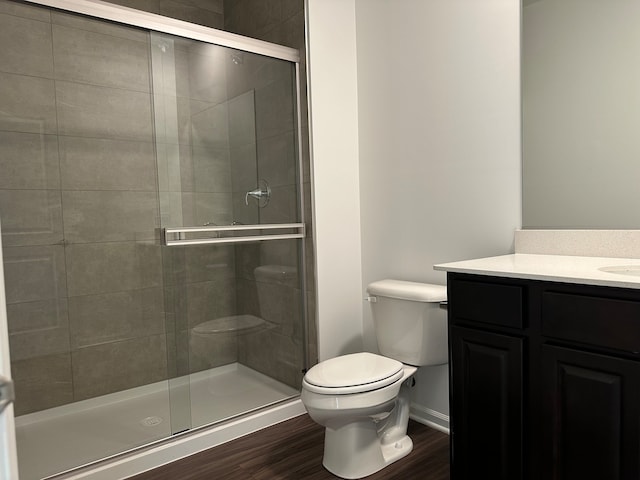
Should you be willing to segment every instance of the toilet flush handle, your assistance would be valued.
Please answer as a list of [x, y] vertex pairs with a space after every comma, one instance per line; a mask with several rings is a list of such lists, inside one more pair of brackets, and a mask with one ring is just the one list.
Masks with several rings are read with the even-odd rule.
[[376, 303], [377, 301], [377, 297], [375, 296], [368, 296], [363, 299], [371, 303]]

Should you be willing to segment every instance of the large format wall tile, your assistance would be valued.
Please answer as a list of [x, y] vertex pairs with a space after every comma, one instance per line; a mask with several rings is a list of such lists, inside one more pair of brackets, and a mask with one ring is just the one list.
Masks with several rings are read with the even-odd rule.
[[251, 224], [268, 223], [261, 220], [260, 209], [256, 201], [250, 198], [247, 206], [246, 191], [256, 188], [255, 186], [238, 192], [234, 192], [232, 198], [232, 204], [233, 220], [242, 224]]
[[231, 169], [229, 155], [229, 150], [226, 148], [219, 148], [192, 146], [192, 163], [194, 183], [196, 192], [231, 192]]
[[[299, 250], [300, 246], [298, 241], [289, 239], [276, 241], [264, 242], [259, 245], [260, 264], [265, 265], [274, 265], [297, 266], [300, 253]], [[289, 277], [289, 286], [298, 286], [298, 278]]]
[[160, 0], [112, 0], [108, 3], [111, 3], [152, 13], [159, 14], [160, 12]]
[[233, 98], [248, 91], [260, 89], [274, 81], [293, 78], [294, 72], [294, 68], [290, 62], [257, 55], [244, 55], [243, 58], [242, 68], [227, 68], [228, 97]]
[[302, 342], [289, 336], [282, 335], [273, 330], [265, 329], [256, 333], [245, 335], [239, 338], [239, 361], [247, 366], [278, 380], [294, 388], [299, 389], [302, 381], [301, 367], [303, 356]]
[[213, 223], [217, 225], [230, 225], [234, 219], [232, 215], [231, 200], [231, 193], [191, 193], [187, 192], [182, 194], [183, 221], [185, 225], [197, 226], [209, 223]]
[[156, 143], [156, 149], [158, 188], [161, 193], [166, 192], [170, 192], [193, 191], [194, 187], [193, 170], [190, 145], [174, 143], [176, 144]]
[[192, 217], [190, 214], [188, 223], [184, 218], [182, 200], [182, 194], [178, 192], [160, 192], [159, 197], [160, 209], [161, 213], [160, 218], [160, 225], [164, 227], [194, 226], [191, 222]]
[[161, 249], [153, 242], [116, 242], [112, 243], [76, 244], [66, 246], [67, 270], [67, 281], [69, 296], [75, 296], [122, 291], [161, 286], [162, 282]]
[[151, 46], [152, 76], [153, 92], [159, 95], [178, 96], [189, 97], [189, 57], [188, 48], [192, 41], [186, 39], [178, 38], [172, 35], [156, 32], [151, 32]]
[[72, 352], [73, 368], [74, 400], [77, 401], [160, 381], [167, 378], [167, 362], [166, 341], [165, 334], [146, 337], [82, 348]]
[[0, 215], [2, 219], [2, 231], [3, 241], [6, 246], [44, 245], [59, 243], [63, 240], [62, 219], [62, 208], [59, 190], [0, 190]]
[[73, 349], [117, 341], [160, 334], [164, 333], [164, 323], [163, 292], [161, 287], [97, 295], [89, 295], [69, 298], [69, 314], [71, 345]]
[[233, 146], [238, 146], [250, 144], [254, 144], [256, 140], [255, 105], [254, 91], [251, 90], [228, 101], [229, 144]]
[[177, 78], [178, 85], [187, 83], [190, 98], [214, 104], [224, 103], [227, 99], [226, 68], [232, 68], [232, 58], [230, 54], [233, 50], [218, 46], [196, 42], [192, 42], [188, 49], [188, 57], [187, 71], [178, 71], [178, 75], [183, 75]]
[[56, 79], [113, 87], [146, 92], [150, 92], [149, 63], [149, 47], [147, 38], [140, 41], [57, 25], [53, 25], [53, 39]]
[[255, 91], [256, 115], [256, 132], [259, 139], [287, 132], [294, 131], [294, 121], [293, 98], [292, 91], [293, 87], [291, 81], [288, 79], [273, 82]]
[[53, 354], [69, 352], [70, 346], [69, 341], [68, 306], [66, 297], [39, 301], [11, 304], [7, 305], [7, 315], [10, 339], [10, 348], [12, 361]]
[[153, 143], [76, 137], [60, 137], [60, 171], [62, 188], [66, 190], [132, 190], [155, 191], [156, 185], [156, 169]]
[[8, 14], [46, 22], [50, 22], [51, 18], [50, 9], [39, 7], [26, 4], [21, 4], [14, 1], [6, 0], [0, 0], [0, 12]]
[[[261, 259], [261, 255], [260, 242], [248, 243], [235, 245], [236, 269], [236, 275], [241, 278], [249, 280], [248, 287], [255, 291], [255, 268], [263, 263]], [[247, 310], [253, 313], [257, 314], [259, 310]], [[279, 243], [282, 241], [271, 241], [267, 243]], [[243, 305], [241, 302], [239, 305]]]
[[228, 333], [209, 335], [206, 337], [199, 337], [191, 331], [189, 333], [189, 345], [187, 350], [189, 361], [189, 373], [193, 373], [207, 369], [213, 368], [237, 362], [238, 358], [238, 336], [232, 333]]
[[235, 283], [226, 280], [186, 284], [186, 288], [187, 314], [188, 326], [192, 327], [206, 321], [215, 319], [235, 314], [236, 302]]
[[149, 240], [155, 238], [156, 218], [158, 210], [158, 204], [156, 192], [108, 191], [63, 191], [65, 239], [71, 243], [124, 241], [133, 240]]
[[296, 178], [297, 162], [294, 136], [292, 131], [270, 137], [261, 139], [257, 146], [258, 154], [258, 177], [267, 179], [269, 183], [272, 187], [279, 186], [292, 185], [296, 185]]
[[[193, 101], [184, 97], [178, 97], [167, 95], [153, 94], [154, 131], [157, 143], [178, 144], [191, 144], [191, 117], [194, 111], [190, 108]], [[208, 105], [203, 108], [208, 108]]]
[[272, 187], [271, 192], [271, 198], [269, 204], [260, 211], [260, 218], [262, 223], [290, 223], [298, 221], [298, 202], [295, 185], [281, 186]]
[[153, 141], [151, 106], [151, 96], [146, 93], [60, 81], [56, 81], [56, 99], [59, 128], [59, 133], [63, 135], [130, 140]]
[[224, 0], [175, 0], [181, 3], [213, 12], [223, 14], [224, 10]]
[[64, 248], [58, 244], [54, 246], [12, 247], [4, 247], [4, 259], [6, 298], [7, 304], [62, 298], [67, 295], [65, 276], [65, 255]]
[[57, 137], [53, 135], [0, 131], [0, 185], [0, 189], [60, 189], [60, 172], [58, 158], [58, 144]]
[[235, 259], [234, 246], [222, 244], [220, 245], [209, 245], [198, 247], [185, 247], [184, 257], [185, 281], [189, 283], [217, 280], [225, 280], [233, 284], [235, 273]]
[[[281, 1], [248, 0], [231, 2], [227, 0], [225, 3], [225, 25], [233, 24], [234, 30], [241, 30], [243, 34], [252, 36], [257, 38], [261, 38], [261, 34], [275, 27], [281, 21]], [[250, 14], [246, 13], [246, 9], [250, 11]]]
[[257, 186], [258, 175], [256, 143], [239, 146], [231, 146], [230, 155], [232, 191], [237, 193], [249, 191]]
[[51, 78], [53, 74], [53, 60], [51, 48], [51, 24], [43, 22], [0, 13], [0, 53], [0, 70], [5, 72]]
[[191, 122], [191, 138], [193, 146], [202, 146], [225, 149], [229, 148], [228, 106], [225, 102], [211, 107], [192, 115]]
[[0, 92], [0, 130], [56, 134], [57, 130], [54, 82], [48, 79], [7, 73], [0, 73], [0, 84], [2, 88]]
[[160, 14], [166, 16], [201, 25], [217, 28], [223, 28], [224, 22], [222, 13], [215, 12], [209, 9], [199, 8], [191, 3], [192, 0], [185, 1], [171, 0], [160, 0]]
[[174, 18], [214, 28], [222, 29], [224, 26], [223, 11], [223, 0], [111, 0], [112, 3]]
[[[148, 31], [140, 28], [126, 26], [121, 24], [113, 23], [70, 13], [66, 13], [59, 11], [53, 11], [51, 15], [51, 20], [53, 24], [69, 27], [110, 36], [143, 42], [148, 41], [149, 35]], [[131, 0], [135, 3], [139, 3], [145, 0]]]
[[301, 320], [301, 293], [299, 289], [279, 284], [273, 283], [257, 282], [257, 286], [259, 306], [259, 316], [264, 319], [270, 322], [276, 327], [276, 331], [284, 335], [293, 336], [294, 332], [299, 333], [299, 327]]
[[231, 244], [223, 244], [213, 245], [209, 244], [200, 246], [194, 245], [183, 247], [174, 247], [163, 250], [163, 278], [164, 284], [173, 286], [199, 282], [218, 280], [226, 280], [232, 283], [235, 276], [235, 247]]
[[16, 395], [15, 408], [16, 415], [20, 415], [50, 408], [73, 402], [73, 387], [71, 371], [71, 358], [70, 353], [65, 354], [41, 356], [23, 360], [13, 361], [11, 366]]

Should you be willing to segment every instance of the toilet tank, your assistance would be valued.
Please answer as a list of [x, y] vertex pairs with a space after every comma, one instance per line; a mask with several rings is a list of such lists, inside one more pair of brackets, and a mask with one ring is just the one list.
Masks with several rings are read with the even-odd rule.
[[367, 287], [380, 354], [414, 366], [440, 365], [448, 362], [447, 313], [439, 304], [447, 299], [445, 286], [387, 279], [372, 283]]

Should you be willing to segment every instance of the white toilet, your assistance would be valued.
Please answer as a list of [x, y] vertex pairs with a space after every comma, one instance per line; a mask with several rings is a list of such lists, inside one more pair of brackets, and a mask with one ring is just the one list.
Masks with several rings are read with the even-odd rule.
[[447, 327], [446, 311], [439, 306], [446, 298], [446, 287], [442, 286], [395, 280], [382, 280], [369, 285], [367, 290], [371, 305], [380, 355], [365, 352], [340, 356], [321, 362], [310, 369], [303, 378], [301, 399], [312, 419], [326, 428], [323, 464], [326, 469], [341, 478], [352, 479], [368, 476], [411, 453], [413, 445], [411, 439], [406, 435], [410, 405], [409, 390], [413, 375], [419, 366], [444, 364], [448, 362]]

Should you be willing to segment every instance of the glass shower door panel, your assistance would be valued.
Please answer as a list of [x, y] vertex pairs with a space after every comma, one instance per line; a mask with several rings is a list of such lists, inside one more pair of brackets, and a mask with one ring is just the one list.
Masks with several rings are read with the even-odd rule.
[[161, 249], [155, 238], [159, 210], [150, 84], [149, 32], [22, 3], [7, 3], [0, 13], [0, 31], [6, 32], [2, 47], [5, 61], [0, 64], [0, 202], [11, 368], [16, 390], [15, 421], [21, 480], [41, 478], [170, 436], [164, 323]]
[[298, 394], [304, 355], [301, 341], [303, 300], [300, 269], [300, 244], [305, 231], [300, 219], [294, 104], [295, 65], [285, 61], [168, 35], [151, 33], [153, 91], [160, 192], [160, 214], [164, 237], [163, 257], [167, 329], [176, 338], [175, 351], [170, 357], [172, 412], [173, 432], [223, 420]]
[[[234, 278], [211, 284], [203, 292], [207, 299], [207, 313], [191, 307], [188, 317], [189, 327], [190, 403], [193, 427], [224, 420], [296, 396], [299, 392], [304, 358], [303, 299], [301, 285], [299, 240], [291, 239], [238, 244], [233, 247], [227, 259], [234, 262]], [[220, 246], [211, 245], [200, 247], [179, 247], [186, 251], [200, 248], [212, 250]]]

